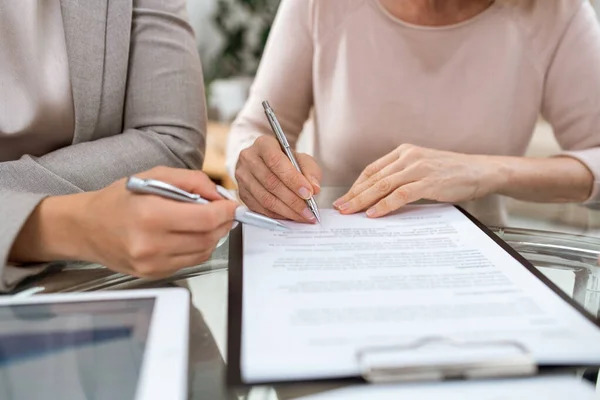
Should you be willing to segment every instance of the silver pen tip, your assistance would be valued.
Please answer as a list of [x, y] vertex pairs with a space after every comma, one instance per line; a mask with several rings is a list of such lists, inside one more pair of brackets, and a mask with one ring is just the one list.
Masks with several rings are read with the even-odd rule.
[[313, 207], [311, 211], [312, 211], [318, 223], [321, 224], [321, 219], [320, 214], [318, 210], [318, 209]]
[[269, 103], [268, 101], [264, 101], [263, 100], [262, 105], [264, 109], [269, 109], [271, 108]]

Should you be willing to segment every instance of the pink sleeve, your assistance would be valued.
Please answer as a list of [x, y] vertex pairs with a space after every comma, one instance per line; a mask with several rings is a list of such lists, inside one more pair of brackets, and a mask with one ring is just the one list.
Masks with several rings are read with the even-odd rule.
[[562, 154], [576, 158], [586, 165], [592, 172], [595, 180], [592, 194], [585, 204], [595, 207], [600, 206], [600, 29], [595, 12], [586, 0], [575, 15], [565, 32], [555, 52], [546, 77], [542, 111], [543, 115], [553, 127], [558, 142], [564, 150]]
[[262, 101], [267, 100], [275, 112], [282, 127], [291, 145], [294, 146], [305, 122], [308, 118], [313, 103], [312, 80], [313, 41], [311, 31], [311, 0], [283, 0], [278, 11], [248, 100], [233, 124], [228, 137], [226, 158], [227, 170], [231, 178], [235, 179], [235, 167], [241, 151], [253, 144], [258, 136], [272, 133], [262, 107]]

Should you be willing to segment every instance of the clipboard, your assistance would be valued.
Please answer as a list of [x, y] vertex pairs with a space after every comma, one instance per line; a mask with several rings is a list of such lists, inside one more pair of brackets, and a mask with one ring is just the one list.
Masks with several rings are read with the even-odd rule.
[[[354, 384], [358, 383], [375, 384], [466, 379], [491, 379], [529, 377], [540, 374], [564, 372], [580, 368], [599, 368], [600, 363], [571, 365], [538, 364], [524, 345], [515, 341], [482, 341], [462, 342], [446, 337], [425, 337], [408, 344], [389, 346], [373, 346], [361, 349], [355, 356], [362, 373], [358, 376], [332, 379], [328, 378], [305, 380], [283, 381], [261, 381], [245, 382], [242, 377], [241, 360], [243, 293], [243, 226], [240, 225], [230, 232], [229, 242], [228, 299], [228, 315], [227, 364], [226, 383], [228, 387], [243, 388], [265, 385], [310, 384]], [[374, 363], [369, 360], [378, 354], [393, 352], [415, 352], [433, 345], [450, 347], [457, 350], [490, 349], [504, 348], [508, 350], [494, 358], [476, 359], [447, 363], [416, 363], [412, 365], [395, 365]], [[582, 315], [596, 327], [600, 329], [600, 322], [582, 306], [577, 303], [520, 254], [473, 216], [461, 207], [453, 205], [480, 230], [564, 301]]]

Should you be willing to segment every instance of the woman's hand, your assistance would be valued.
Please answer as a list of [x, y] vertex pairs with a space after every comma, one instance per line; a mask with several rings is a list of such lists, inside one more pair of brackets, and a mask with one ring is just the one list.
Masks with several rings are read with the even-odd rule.
[[178, 202], [153, 195], [140, 195], [127, 191], [124, 179], [98, 191], [67, 196], [51, 197], [44, 200], [29, 219], [12, 249], [10, 261], [31, 262], [62, 260], [82, 260], [99, 263], [113, 270], [141, 277], [158, 278], [168, 276], [182, 268], [199, 264], [210, 257], [218, 242], [231, 228], [238, 203], [221, 199], [214, 184], [203, 172], [161, 167], [135, 176], [161, 180], [214, 201], [206, 205], [201, 205]]
[[411, 145], [401, 145], [397, 149], [366, 167], [348, 193], [334, 202], [334, 206], [343, 214], [350, 214], [366, 210], [369, 217], [381, 217], [409, 203], [422, 199], [444, 202], [459, 202], [471, 200], [484, 196], [494, 191], [500, 185], [496, 181], [501, 174], [497, 174], [492, 157], [460, 154], [423, 148]]
[[314, 216], [304, 201], [320, 191], [321, 169], [312, 157], [306, 154], [296, 154], [296, 159], [303, 173], [298, 172], [281, 148], [275, 137], [266, 135], [258, 138], [252, 146], [242, 151], [236, 166], [235, 176], [238, 183], [240, 198], [251, 210], [273, 218], [293, 220], [299, 222], [317, 222]]

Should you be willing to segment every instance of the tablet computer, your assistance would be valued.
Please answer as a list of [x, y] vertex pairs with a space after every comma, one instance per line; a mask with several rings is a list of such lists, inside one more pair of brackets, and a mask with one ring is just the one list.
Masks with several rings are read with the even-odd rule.
[[0, 398], [6, 400], [65, 399], [126, 400], [187, 399], [189, 316], [189, 292], [182, 288], [88, 293], [39, 295], [26, 298], [0, 298]]

